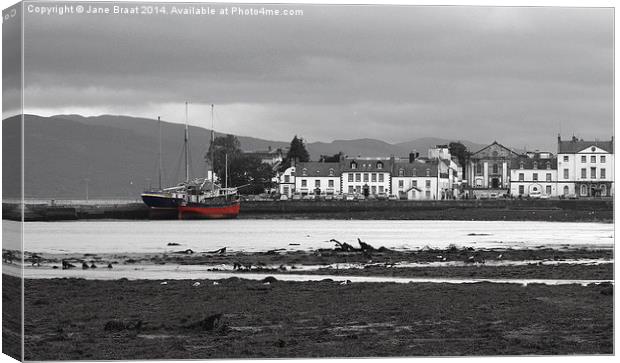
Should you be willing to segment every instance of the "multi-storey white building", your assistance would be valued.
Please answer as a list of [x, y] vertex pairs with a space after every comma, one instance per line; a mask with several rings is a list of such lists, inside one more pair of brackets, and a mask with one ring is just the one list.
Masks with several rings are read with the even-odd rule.
[[523, 156], [512, 160], [510, 168], [510, 194], [515, 197], [545, 196], [554, 197], [558, 195], [557, 190], [557, 159], [550, 152], [534, 152], [532, 153], [527, 153]]
[[563, 140], [558, 134], [558, 194], [567, 197], [604, 197], [613, 195], [614, 179], [614, 151], [613, 138], [609, 141], [584, 141], [573, 136], [570, 140]]
[[313, 194], [320, 195], [338, 194], [342, 193], [341, 185], [341, 164], [336, 162], [306, 162], [299, 163], [286, 169], [279, 177], [279, 193], [290, 197], [295, 193], [299, 193], [303, 195]]
[[394, 173], [392, 179], [391, 191], [400, 199], [417, 200], [428, 200], [441, 199], [442, 192], [445, 200], [446, 192], [441, 182], [447, 182], [447, 178], [440, 179], [438, 166], [442, 162], [438, 160], [410, 160], [408, 161], [399, 161], [394, 164]]
[[381, 158], [360, 157], [356, 158], [345, 158], [341, 161], [342, 165], [342, 192], [352, 194], [376, 195], [381, 193], [392, 194], [391, 189], [391, 177], [392, 167], [394, 163], [394, 157], [388, 158]]

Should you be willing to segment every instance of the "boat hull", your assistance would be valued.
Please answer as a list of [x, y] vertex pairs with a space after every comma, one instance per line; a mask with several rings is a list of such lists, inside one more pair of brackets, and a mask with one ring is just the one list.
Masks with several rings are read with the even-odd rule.
[[166, 195], [153, 193], [145, 193], [141, 195], [141, 196], [144, 203], [148, 206], [152, 208], [165, 209], [175, 209], [181, 205], [182, 199]]
[[238, 201], [236, 201], [229, 204], [219, 205], [211, 205], [191, 204], [178, 207], [178, 219], [228, 219], [235, 218], [238, 216], [240, 209], [240, 205]]

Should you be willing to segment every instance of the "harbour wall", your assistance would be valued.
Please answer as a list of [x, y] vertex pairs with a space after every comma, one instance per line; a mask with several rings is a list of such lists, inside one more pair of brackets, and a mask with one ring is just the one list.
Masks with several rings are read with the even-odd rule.
[[[282, 219], [290, 218], [327, 219], [412, 219], [440, 220], [444, 219], [465, 220], [533, 220], [556, 221], [613, 221], [613, 200], [503, 200], [455, 200], [433, 201], [242, 201], [239, 218], [259, 218]], [[154, 214], [142, 203], [131, 202], [112, 204], [81, 204], [76, 201], [68, 205], [36, 204], [26, 204], [24, 208], [24, 221], [51, 221], [101, 219], [176, 219], [176, 212], [171, 212]], [[21, 204], [4, 202], [2, 210], [4, 219], [21, 221]]]

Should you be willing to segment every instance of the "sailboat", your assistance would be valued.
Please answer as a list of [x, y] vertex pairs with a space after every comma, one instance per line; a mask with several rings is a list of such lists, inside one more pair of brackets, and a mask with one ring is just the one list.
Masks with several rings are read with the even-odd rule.
[[[238, 216], [240, 209], [240, 200], [237, 187], [227, 187], [227, 171], [224, 187], [217, 183], [212, 169], [209, 177], [191, 179], [189, 173], [189, 133], [187, 109], [188, 105], [186, 101], [186, 113], [184, 143], [185, 165], [185, 181], [173, 187], [161, 188], [161, 173], [162, 168], [161, 155], [161, 122], [160, 126], [160, 151], [159, 174], [160, 190], [141, 193], [142, 200], [154, 212], [165, 212], [176, 211], [178, 219], [213, 219], [234, 218]], [[211, 143], [214, 143], [214, 131], [212, 126], [211, 135]], [[213, 124], [213, 105], [211, 105], [211, 115]], [[213, 153], [211, 160], [214, 160]]]

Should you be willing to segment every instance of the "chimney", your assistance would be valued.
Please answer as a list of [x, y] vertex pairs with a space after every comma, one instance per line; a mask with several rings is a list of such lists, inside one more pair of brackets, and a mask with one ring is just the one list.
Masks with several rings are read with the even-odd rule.
[[268, 147], [268, 152], [271, 152], [272, 150], [272, 148], [270, 144]]
[[416, 159], [416, 153], [414, 149], [413, 151], [409, 153], [409, 163], [413, 163]]

